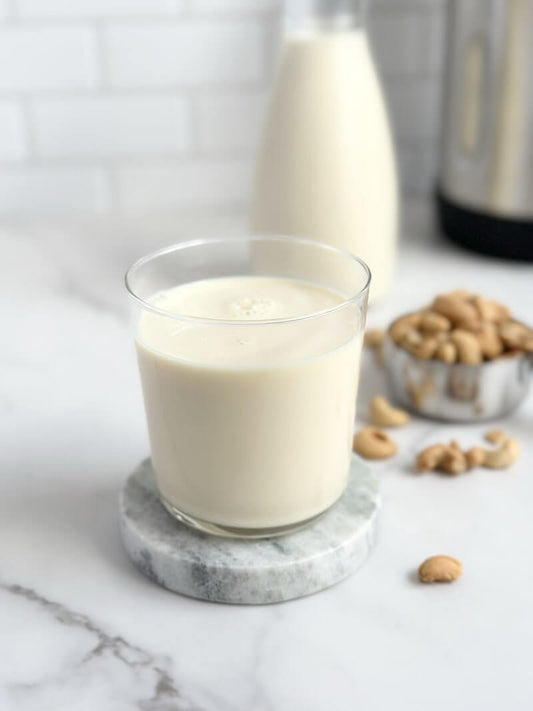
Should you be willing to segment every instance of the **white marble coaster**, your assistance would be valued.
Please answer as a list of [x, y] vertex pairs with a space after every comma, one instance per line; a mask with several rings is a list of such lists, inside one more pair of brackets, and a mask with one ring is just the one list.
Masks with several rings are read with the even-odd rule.
[[248, 604], [262, 604], [278, 602], [311, 594], [333, 585], [355, 572], [367, 557], [375, 539], [376, 522], [379, 505], [379, 494], [377, 480], [367, 465], [355, 456], [352, 461], [349, 484], [342, 498], [321, 517], [302, 530], [282, 537], [259, 540], [242, 540], [214, 537], [191, 529], [175, 520], [165, 509], [159, 499], [150, 462], [146, 460], [130, 475], [123, 488], [120, 500], [120, 513], [122, 537], [128, 554], [138, 569], [157, 583], [171, 590], [191, 597], [218, 602]]

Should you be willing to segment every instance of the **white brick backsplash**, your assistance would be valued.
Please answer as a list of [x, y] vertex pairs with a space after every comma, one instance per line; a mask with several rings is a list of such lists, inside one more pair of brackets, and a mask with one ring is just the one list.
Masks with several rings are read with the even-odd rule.
[[[0, 0], [0, 214], [33, 212], [106, 211], [151, 211], [193, 207], [212, 208], [245, 206], [250, 190], [251, 168], [266, 105], [270, 73], [274, 63], [279, 28], [274, 11], [284, 0]], [[409, 193], [427, 193], [433, 186], [437, 160], [447, 0], [370, 0], [369, 29], [394, 128], [403, 189]]]
[[16, 213], [69, 212], [73, 211], [94, 212], [101, 212], [108, 208], [105, 177], [98, 170], [76, 169], [30, 168], [27, 169], [0, 170], [0, 214], [7, 215]]
[[130, 87], [139, 86], [168, 86], [179, 85], [190, 86], [223, 82], [227, 84], [256, 81], [262, 74], [263, 57], [260, 28], [253, 22], [217, 23], [195, 23], [174, 25], [154, 24], [139, 26], [120, 26], [107, 29], [105, 36], [111, 83], [116, 86]]
[[197, 128], [200, 146], [203, 151], [231, 151], [237, 149], [255, 149], [266, 105], [266, 97], [264, 93], [254, 93], [249, 95], [240, 93], [227, 96], [210, 95], [199, 98], [197, 105]]
[[0, 161], [5, 160], [20, 160], [26, 157], [27, 153], [27, 149], [25, 137], [24, 122], [21, 108], [13, 101], [0, 101]]
[[394, 13], [377, 13], [373, 14], [370, 25], [371, 40], [378, 67], [383, 74], [394, 75], [420, 73], [427, 65], [429, 52], [427, 43], [428, 27], [428, 18], [425, 13], [417, 13], [412, 11], [401, 15]]
[[36, 102], [31, 113], [36, 146], [39, 155], [45, 158], [68, 157], [133, 157], [137, 155], [179, 154], [189, 146], [189, 117], [188, 106], [184, 98], [169, 97], [114, 97], [107, 98], [90, 97], [42, 100]]
[[119, 206], [124, 211], [144, 211], [196, 207], [217, 207], [242, 205], [249, 195], [250, 187], [250, 165], [248, 161], [227, 160], [222, 162], [198, 161], [171, 166], [163, 165], [148, 165], [122, 168], [118, 172], [117, 178]]
[[40, 18], [110, 16], [130, 16], [164, 14], [178, 10], [184, 6], [184, 0], [17, 0], [18, 16], [24, 18]]
[[429, 138], [437, 138], [439, 130], [440, 90], [433, 81], [418, 78], [415, 82], [407, 82], [387, 83], [388, 104], [390, 109], [396, 137], [400, 139], [407, 139], [423, 141]]
[[0, 89], [13, 91], [24, 90], [86, 88], [93, 86], [96, 80], [96, 61], [93, 35], [90, 30], [74, 27], [55, 29], [46, 27], [21, 29], [12, 27], [0, 29]]

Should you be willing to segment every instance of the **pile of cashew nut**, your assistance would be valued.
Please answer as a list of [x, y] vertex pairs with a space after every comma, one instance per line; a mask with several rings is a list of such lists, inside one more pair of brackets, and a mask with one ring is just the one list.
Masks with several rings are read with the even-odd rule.
[[449, 445], [439, 444], [432, 445], [419, 453], [416, 460], [416, 467], [419, 472], [436, 471], [452, 475], [461, 474], [473, 468], [482, 467], [493, 469], [504, 469], [513, 465], [520, 456], [520, 445], [518, 441], [509, 437], [502, 430], [493, 430], [485, 433], [485, 439], [489, 442], [498, 446], [492, 449], [476, 446], [466, 450], [462, 450], [458, 443], [454, 440]]
[[[466, 291], [457, 291], [437, 296], [430, 306], [419, 311], [402, 316], [392, 323], [388, 330], [388, 334], [394, 343], [414, 356], [424, 360], [437, 359], [449, 364], [458, 363], [469, 365], [478, 365], [484, 361], [517, 356], [527, 352], [533, 352], [533, 330], [524, 324], [511, 318], [510, 310], [500, 303]], [[376, 353], [381, 353], [382, 343], [378, 343], [378, 333], [374, 332], [372, 338], [367, 337], [367, 345], [375, 349]]]
[[[437, 296], [429, 307], [401, 317], [392, 323], [388, 330], [376, 329], [368, 331], [365, 338], [365, 346], [374, 351], [376, 364], [384, 365], [383, 349], [387, 337], [414, 356], [424, 360], [436, 359], [448, 364], [478, 365], [485, 361], [518, 356], [526, 352], [533, 352], [533, 330], [512, 318], [508, 308], [499, 303], [465, 291], [458, 291]], [[520, 457], [520, 443], [501, 430], [491, 430], [485, 434], [485, 440], [493, 446], [475, 446], [464, 450], [455, 439], [448, 444], [434, 444], [420, 452], [416, 458], [416, 469], [420, 472], [437, 471], [454, 476], [478, 467], [493, 469], [505, 469], [512, 466]], [[376, 396], [370, 402], [368, 414], [369, 425], [356, 432], [353, 441], [353, 450], [364, 458], [375, 460], [390, 458], [398, 452], [398, 446], [383, 428], [400, 427], [408, 424], [411, 418], [406, 411], [393, 407], [384, 396]], [[462, 575], [463, 569], [461, 562], [447, 555], [437, 555], [426, 559], [418, 569], [419, 580], [424, 583], [453, 582]]]

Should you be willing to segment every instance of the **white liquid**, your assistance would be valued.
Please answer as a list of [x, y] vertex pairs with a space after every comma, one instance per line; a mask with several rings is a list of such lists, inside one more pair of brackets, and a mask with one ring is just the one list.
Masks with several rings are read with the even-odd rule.
[[377, 301], [389, 289], [396, 250], [398, 206], [395, 160], [384, 102], [364, 31], [294, 34], [285, 41], [259, 153], [251, 227], [258, 234], [284, 234], [310, 238], [347, 249], [368, 263], [373, 275], [370, 298]]
[[152, 302], [162, 310], [199, 317], [238, 320], [257, 320], [259, 324], [214, 326], [189, 324], [146, 311], [141, 316], [136, 340], [154, 465], [159, 489], [165, 501], [189, 516], [224, 526], [246, 528], [269, 528], [303, 521], [327, 509], [343, 492], [348, 476], [361, 344], [356, 309], [349, 306], [321, 317], [282, 324], [260, 324], [260, 321], [303, 316], [329, 309], [341, 303], [341, 296], [313, 285], [281, 278], [237, 277], [202, 281], [178, 287], [158, 295]]

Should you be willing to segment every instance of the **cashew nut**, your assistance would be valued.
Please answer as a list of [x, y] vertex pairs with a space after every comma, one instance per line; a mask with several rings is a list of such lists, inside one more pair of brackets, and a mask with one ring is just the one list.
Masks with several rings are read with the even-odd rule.
[[372, 349], [379, 348], [383, 345], [384, 340], [385, 336], [385, 331], [382, 329], [371, 329], [366, 332], [364, 342], [365, 346]]
[[493, 444], [501, 444], [507, 440], [508, 438], [507, 434], [502, 430], [491, 430], [486, 432], [484, 436], [485, 440]]
[[523, 324], [515, 321], [510, 321], [500, 326], [500, 336], [503, 342], [508, 349], [522, 349], [524, 345], [533, 335], [530, 329]]
[[510, 467], [516, 462], [520, 455], [520, 445], [518, 441], [513, 439], [507, 439], [497, 450], [487, 450], [485, 457], [484, 464], [485, 467], [495, 469], [502, 469]]
[[473, 321], [478, 320], [476, 308], [469, 302], [457, 296], [451, 295], [441, 295], [436, 297], [432, 305], [432, 310], [446, 317], [452, 324], [456, 324], [461, 321]]
[[451, 332], [451, 339], [457, 349], [459, 362], [465, 364], [474, 365], [478, 365], [482, 360], [481, 346], [477, 338], [471, 333], [462, 329], [457, 329]]
[[458, 289], [453, 291], [448, 294], [449, 297], [461, 300], [467, 301], [473, 299], [473, 294], [469, 291], [465, 289]]
[[475, 446], [468, 450], [465, 454], [468, 469], [476, 468], [482, 466], [485, 461], [486, 449], [479, 446]]
[[483, 324], [480, 332], [476, 333], [483, 357], [489, 360], [496, 358], [503, 352], [504, 348], [503, 342], [499, 336], [495, 327], [491, 324]]
[[437, 468], [442, 472], [454, 475], [462, 474], [467, 470], [468, 466], [466, 457], [460, 448], [457, 443], [453, 442], [446, 450]]
[[408, 332], [418, 327], [421, 319], [421, 313], [412, 313], [403, 316], [394, 321], [389, 328], [389, 333], [393, 341], [399, 346], [407, 333]]
[[420, 581], [424, 583], [443, 582], [453, 582], [461, 576], [463, 571], [463, 567], [460, 561], [449, 556], [442, 555], [433, 556], [425, 560], [420, 566], [418, 570], [418, 574]]
[[439, 344], [437, 338], [433, 336], [424, 338], [419, 331], [413, 330], [409, 330], [406, 334], [400, 345], [415, 357], [426, 360], [432, 358], [437, 349]]
[[353, 443], [353, 448], [355, 452], [364, 458], [369, 459], [384, 459], [389, 458], [395, 455], [397, 451], [397, 445], [388, 436], [385, 432], [375, 427], [367, 427], [362, 429], [354, 436]]
[[455, 363], [457, 359], [457, 349], [455, 345], [450, 341], [446, 341], [439, 344], [435, 353], [435, 356], [437, 359], [449, 364]]
[[434, 470], [439, 466], [447, 450], [446, 445], [440, 444], [436, 444], [425, 449], [417, 455], [416, 465], [418, 472], [424, 472]]
[[385, 397], [377, 396], [370, 401], [369, 408], [369, 420], [373, 425], [385, 427], [396, 427], [405, 425], [409, 422], [410, 418], [409, 414], [405, 411], [394, 407], [389, 403]]
[[383, 349], [386, 332], [382, 329], [373, 329], [366, 332], [364, 343], [367, 348], [373, 349], [375, 362], [379, 367], [383, 367], [384, 363], [384, 353]]
[[467, 331], [473, 334], [476, 334], [482, 331], [483, 325], [481, 321], [477, 317], [474, 319], [461, 319], [455, 324], [455, 328]]
[[489, 301], [480, 296], [475, 296], [473, 302], [482, 320], [497, 323], [504, 322], [510, 318], [510, 310], [503, 305], [495, 301]]
[[421, 330], [431, 334], [435, 334], [441, 332], [445, 332], [451, 329], [451, 323], [448, 318], [440, 314], [430, 311], [422, 314], [420, 325]]

